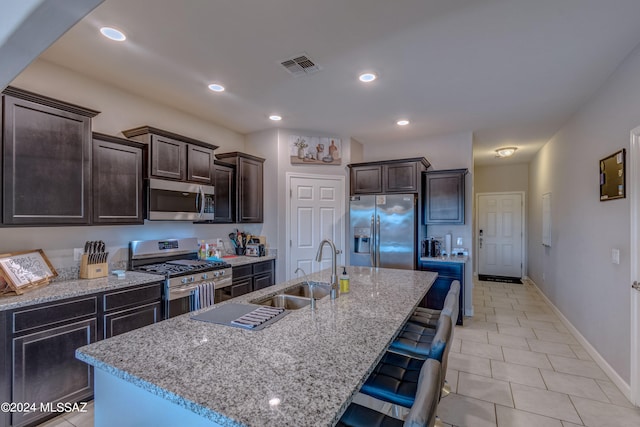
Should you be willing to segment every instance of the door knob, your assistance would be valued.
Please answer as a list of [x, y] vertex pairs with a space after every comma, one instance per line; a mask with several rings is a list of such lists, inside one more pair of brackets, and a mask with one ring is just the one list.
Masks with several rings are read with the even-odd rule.
[[632, 285], [632, 288], [636, 290], [640, 291], [640, 284], [636, 281], [634, 281]]

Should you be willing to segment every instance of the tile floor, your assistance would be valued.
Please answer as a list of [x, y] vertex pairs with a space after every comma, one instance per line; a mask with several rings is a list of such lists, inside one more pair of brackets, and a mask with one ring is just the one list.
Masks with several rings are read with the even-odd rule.
[[[466, 318], [464, 327], [456, 327], [448, 365], [447, 380], [453, 392], [441, 400], [437, 412], [445, 426], [470, 427], [552, 427], [597, 426], [640, 427], [640, 408], [635, 408], [608, 378], [569, 332], [531, 284], [518, 285], [475, 281], [473, 296], [474, 318]], [[93, 404], [88, 413], [64, 415], [41, 425], [40, 427], [93, 427]], [[390, 404], [381, 404], [364, 395], [358, 395], [356, 401], [389, 413], [393, 410]]]
[[[474, 281], [473, 303], [475, 315], [471, 318], [465, 318], [465, 325], [456, 327], [448, 365], [447, 380], [453, 392], [440, 401], [438, 414], [445, 426], [472, 427], [503, 427], [640, 426], [640, 408], [635, 408], [608, 378], [561, 322], [542, 298], [534, 286], [529, 283], [522, 285]], [[391, 405], [375, 401], [367, 396], [358, 395], [356, 401], [389, 414], [393, 413]]]

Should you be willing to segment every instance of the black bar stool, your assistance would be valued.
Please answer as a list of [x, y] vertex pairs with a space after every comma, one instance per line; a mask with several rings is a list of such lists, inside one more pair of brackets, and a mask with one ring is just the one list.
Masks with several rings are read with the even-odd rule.
[[459, 307], [460, 282], [458, 280], [454, 280], [451, 284], [443, 305], [441, 310], [437, 309], [418, 307], [410, 319], [409, 322], [417, 323], [423, 326], [431, 327], [435, 327], [438, 319], [441, 313], [444, 312], [450, 316], [454, 322], [457, 322]]
[[335, 426], [340, 427], [434, 427], [436, 419], [436, 411], [440, 396], [440, 388], [442, 371], [440, 363], [433, 358], [423, 362], [417, 382], [417, 387], [414, 401], [408, 414], [404, 421], [386, 415], [369, 408], [353, 403], [348, 408]]
[[[410, 407], [414, 404], [419, 376], [419, 372], [426, 360], [413, 358], [409, 356], [388, 351], [383, 357], [360, 390], [360, 392], [381, 400], [405, 407]], [[451, 335], [452, 325], [451, 318], [446, 315], [442, 315], [426, 357], [437, 360], [440, 364], [442, 370], [440, 387], [444, 387], [448, 354], [451, 344]]]

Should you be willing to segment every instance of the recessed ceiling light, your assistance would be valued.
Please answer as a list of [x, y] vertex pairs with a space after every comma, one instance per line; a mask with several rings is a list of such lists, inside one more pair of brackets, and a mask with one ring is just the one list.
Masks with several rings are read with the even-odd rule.
[[271, 115], [270, 114], [269, 119], [273, 121], [278, 121], [282, 120], [282, 117], [278, 115]]
[[208, 87], [209, 89], [215, 92], [221, 92], [225, 90], [224, 86], [223, 86], [219, 84], [212, 84], [208, 85]]
[[397, 125], [401, 126], [405, 126], [409, 124], [410, 123], [409, 120], [403, 119], [397, 121]]
[[106, 37], [112, 40], [117, 41], [122, 41], [126, 40], [126, 36], [120, 31], [114, 28], [110, 27], [102, 27], [100, 30], [101, 34]]
[[359, 76], [359, 80], [366, 83], [374, 81], [377, 77], [375, 74], [371, 73], [364, 73]]
[[496, 157], [500, 158], [504, 158], [509, 157], [513, 155], [517, 149], [517, 147], [504, 147], [495, 150], [496, 153]]

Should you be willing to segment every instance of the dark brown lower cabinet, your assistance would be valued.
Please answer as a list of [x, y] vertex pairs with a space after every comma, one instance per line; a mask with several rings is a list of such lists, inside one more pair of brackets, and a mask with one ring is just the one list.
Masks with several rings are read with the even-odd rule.
[[[158, 282], [105, 293], [95, 294], [0, 312], [0, 398], [1, 402], [33, 402], [38, 405], [61, 402], [70, 403], [89, 400], [93, 395], [93, 369], [75, 357], [76, 348], [154, 323], [161, 321], [161, 309], [162, 283]], [[33, 425], [58, 415], [54, 412], [17, 412], [10, 414], [0, 413], [0, 427]]]
[[[0, 312], [0, 402], [11, 402], [11, 347], [8, 340], [9, 336], [8, 320], [8, 312]], [[0, 427], [6, 427], [10, 425], [11, 418], [10, 413], [0, 411]]]
[[[75, 358], [75, 349], [96, 341], [97, 333], [97, 319], [92, 318], [18, 337], [12, 339], [13, 358], [11, 402], [47, 403], [68, 402], [75, 402], [91, 398], [93, 394], [93, 372], [91, 367]], [[11, 426], [22, 426], [39, 419], [43, 419], [58, 414], [42, 412], [38, 408], [37, 412], [16, 412], [12, 414]]]
[[132, 289], [128, 289], [107, 293], [103, 295], [103, 338], [108, 338], [155, 323], [162, 320], [162, 284], [157, 284], [145, 285]]
[[419, 306], [435, 309], [441, 309], [452, 282], [457, 279], [460, 283], [459, 308], [458, 318], [456, 324], [463, 325], [464, 309], [464, 278], [465, 276], [464, 271], [465, 263], [460, 263], [431, 261], [420, 261], [420, 270], [438, 272], [438, 277]]
[[104, 339], [108, 338], [152, 324], [156, 323], [161, 320], [162, 308], [161, 302], [148, 304], [144, 306], [112, 313], [104, 316]]
[[228, 294], [233, 294], [232, 298], [254, 291], [271, 286], [275, 284], [275, 260], [268, 260], [245, 265], [233, 267], [233, 284], [229, 288]]

